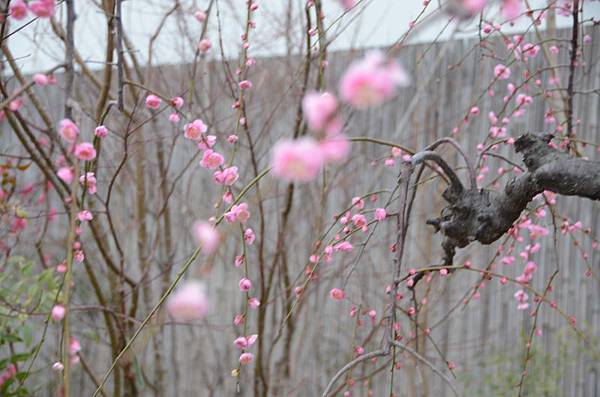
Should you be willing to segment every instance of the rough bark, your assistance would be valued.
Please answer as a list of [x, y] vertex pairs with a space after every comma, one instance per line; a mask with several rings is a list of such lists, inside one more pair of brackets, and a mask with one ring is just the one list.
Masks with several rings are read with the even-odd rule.
[[[475, 241], [487, 245], [496, 241], [509, 230], [535, 196], [547, 190], [561, 195], [585, 197], [594, 200], [600, 200], [600, 162], [574, 157], [548, 145], [553, 136], [544, 135], [525, 134], [518, 138], [514, 145], [516, 152], [522, 154], [527, 171], [511, 180], [502, 191], [491, 191], [480, 189], [465, 189], [453, 182], [443, 195], [449, 204], [442, 210], [440, 217], [426, 221], [445, 236], [443, 247], [445, 253], [444, 266], [451, 266], [456, 248], [463, 248]], [[425, 157], [416, 161], [430, 159]]]

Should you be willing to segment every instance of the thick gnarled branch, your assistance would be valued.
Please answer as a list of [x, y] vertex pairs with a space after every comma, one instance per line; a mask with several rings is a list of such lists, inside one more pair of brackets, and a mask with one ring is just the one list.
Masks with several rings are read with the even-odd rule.
[[548, 145], [553, 136], [524, 134], [515, 143], [516, 152], [521, 153], [528, 171], [510, 181], [502, 191], [490, 191], [471, 188], [457, 193], [455, 186], [451, 185], [443, 196], [449, 203], [442, 211], [440, 217], [427, 221], [445, 236], [443, 246], [445, 253], [444, 266], [451, 266], [456, 248], [462, 248], [474, 241], [487, 245], [496, 241], [509, 230], [535, 196], [545, 191], [550, 191], [561, 195], [578, 196], [596, 200], [600, 200], [600, 162], [577, 158]]

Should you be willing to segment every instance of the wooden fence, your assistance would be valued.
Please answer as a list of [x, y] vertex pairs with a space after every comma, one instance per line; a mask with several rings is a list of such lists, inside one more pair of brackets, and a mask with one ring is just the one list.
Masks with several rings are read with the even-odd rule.
[[[385, 286], [390, 282], [393, 256], [387, 248], [395, 239], [393, 221], [376, 230], [365, 253], [358, 259], [358, 249], [320, 268], [318, 282], [311, 283], [305, 299], [294, 315], [297, 328], [286, 349], [277, 336], [284, 308], [280, 298], [267, 313], [268, 332], [263, 335], [268, 350], [276, 339], [267, 369], [273, 382], [272, 395], [318, 397], [335, 371], [353, 357], [352, 347], [366, 338], [372, 328], [368, 323], [355, 332], [355, 320], [348, 317], [352, 300], [376, 310], [380, 319], [386, 304]], [[365, 136], [397, 142], [417, 150], [460, 127], [457, 138], [473, 158], [488, 134], [487, 112], [501, 110], [506, 83], [495, 84], [496, 96], [485, 95], [496, 62], [474, 39], [406, 46], [397, 55], [411, 74], [413, 84], [380, 108], [352, 113], [345, 108], [346, 130], [351, 137]], [[427, 295], [429, 303], [419, 312], [419, 321], [431, 329], [430, 339], [419, 338], [419, 352], [445, 371], [445, 358], [457, 364], [455, 384], [469, 396], [515, 396], [527, 337], [534, 322], [527, 310], [518, 312], [513, 295], [519, 288], [491, 280], [467, 306], [461, 302], [479, 281], [479, 274], [462, 270], [444, 278], [437, 278], [417, 288], [417, 302]], [[541, 290], [557, 266], [560, 270], [550, 297], [564, 313], [575, 318], [590, 340], [585, 345], [559, 313], [544, 304], [536, 322], [542, 336], [535, 336], [526, 396], [600, 397], [600, 365], [591, 351], [599, 351], [600, 323], [599, 252], [591, 248], [592, 240], [580, 232], [558, 238], [558, 258], [554, 253], [550, 215], [543, 222], [551, 230], [534, 259], [539, 266], [531, 285]], [[211, 314], [203, 324], [167, 326], [160, 342], [166, 344], [167, 390], [170, 396], [231, 396], [236, 384], [230, 373], [235, 366], [238, 352], [231, 342], [238, 336], [231, 322], [244, 305], [236, 285], [241, 273], [232, 266], [234, 256], [240, 254], [239, 244], [230, 237], [215, 259], [212, 273], [205, 275], [212, 303]], [[207, 173], [189, 161], [198, 151], [180, 136], [180, 131], [163, 122], [146, 127], [140, 133], [145, 145], [130, 147], [132, 157], [140, 156], [147, 165], [148, 213], [160, 210], [158, 175], [152, 173], [158, 147], [165, 146], [171, 181], [181, 174], [174, 188], [171, 206], [175, 235], [173, 256], [151, 246], [149, 256], [154, 264], [170, 263], [176, 272], [193, 248], [188, 233], [191, 219], [210, 217], [211, 204], [219, 199]], [[324, 200], [317, 184], [300, 186], [289, 229], [287, 262], [294, 283], [299, 285], [311, 249], [324, 226], [310, 223], [316, 214], [322, 214], [326, 222], [355, 196], [393, 187], [399, 168], [381, 165], [390, 154], [389, 148], [371, 144], [355, 143], [350, 162], [328, 169], [329, 190]], [[267, 166], [271, 145], [278, 137], [291, 135], [299, 94], [301, 57], [259, 60], [252, 78], [255, 88], [249, 93], [249, 123], [261, 169]], [[405, 269], [438, 263], [441, 257], [440, 239], [425, 223], [425, 219], [437, 215], [443, 204], [440, 193], [443, 187], [435, 181], [423, 185], [412, 219]], [[197, 83], [198, 112], [221, 139], [233, 131], [235, 119], [228, 93], [223, 92], [225, 77], [221, 62], [205, 63]], [[440, 378], [405, 354], [396, 376], [396, 393], [400, 396], [452, 396]], [[136, 176], [134, 165], [128, 163], [117, 183], [112, 206], [117, 229], [124, 236], [135, 236], [135, 209], [131, 206]], [[588, 93], [575, 96], [578, 139], [599, 142], [600, 99], [598, 94]], [[585, 63], [576, 74], [576, 87], [580, 92], [600, 88], [599, 50], [600, 32], [594, 28], [592, 43], [583, 47]], [[356, 380], [382, 365], [384, 371], [356, 382], [351, 396], [366, 396], [368, 388], [358, 385], [367, 381], [375, 396], [388, 395], [390, 370], [383, 358], [357, 367], [352, 373]], [[558, 197], [559, 214], [600, 231], [599, 205], [583, 199]], [[98, 336], [76, 332], [98, 378], [110, 363], [109, 349], [93, 338], [106, 339], [100, 326]], [[545, 131], [544, 114], [549, 103], [536, 97], [525, 116], [510, 124], [509, 135], [515, 137], [524, 131]], [[157, 89], [187, 84], [188, 66], [163, 66], [147, 72]], [[269, 219], [278, 219], [286, 186], [267, 178], [260, 187]], [[106, 142], [98, 178], [100, 186], [109, 179], [122, 155], [122, 141]], [[331, 53], [327, 75], [328, 87], [333, 90], [342, 72], [361, 52]], [[493, 262], [498, 243], [490, 247], [473, 247], [459, 252], [457, 262], [469, 261], [482, 268]], [[160, 289], [160, 266], [155, 266], [149, 276], [144, 306], [138, 315], [140, 319], [157, 300]], [[518, 259], [510, 266], [498, 264], [496, 271], [510, 277], [518, 277], [526, 263], [518, 257], [521, 245], [514, 251]], [[133, 350], [152, 380], [152, 350], [140, 347]], [[350, 301], [335, 304], [326, 295], [333, 286], [345, 286]], [[138, 259], [135, 237], [123, 239], [129, 265]], [[242, 395], [252, 395], [253, 368], [242, 371]], [[278, 224], [267, 223], [266, 250], [273, 253]], [[60, 92], [46, 95], [46, 104], [60, 119]], [[95, 323], [100, 324], [100, 314], [85, 313], [78, 316], [82, 330]], [[291, 356], [290, 379], [278, 384], [283, 356]], [[91, 382], [81, 371], [74, 373], [83, 396], [93, 389]], [[258, 228], [255, 192], [247, 198], [252, 212], [250, 227]], [[87, 83], [78, 86], [81, 103], [94, 104]], [[568, 45], [560, 40], [559, 66], [568, 64]], [[251, 274], [257, 278], [256, 250], [251, 247], [248, 260]], [[92, 294], [79, 287], [75, 289], [78, 302], [94, 301]], [[482, 112], [464, 126], [465, 113], [475, 104]], [[492, 182], [500, 162], [489, 158], [490, 173], [483, 183]], [[542, 54], [528, 64], [533, 71], [544, 66]], [[459, 167], [460, 161], [452, 151], [444, 151], [444, 156]], [[377, 338], [364, 345], [367, 352], [379, 347]], [[402, 321], [404, 335], [409, 336], [412, 330], [408, 319]], [[250, 167], [241, 170], [244, 183], [252, 178]], [[256, 325], [256, 312], [249, 312], [250, 332]], [[149, 340], [158, 327], [152, 325], [142, 343]], [[284, 286], [277, 284], [273, 295], [281, 298]], [[567, 80], [567, 68], [559, 69], [563, 86]], [[519, 162], [507, 146], [499, 151]], [[513, 76], [523, 74], [524, 68], [514, 65]], [[570, 31], [559, 31], [558, 38], [570, 38]], [[489, 45], [504, 53], [497, 39]], [[150, 231], [162, 227], [148, 219]], [[587, 267], [592, 267], [595, 277], [585, 277]], [[587, 147], [584, 154], [594, 156], [595, 148]], [[404, 297], [403, 308], [410, 306], [410, 296]], [[92, 263], [97, 255], [92, 251], [87, 253]], [[55, 384], [56, 380], [44, 378], [40, 382]], [[547, 87], [548, 72], [540, 76]], [[51, 348], [43, 356], [52, 360]], [[352, 240], [359, 248], [362, 237]], [[380, 202], [387, 199], [386, 193], [380, 193]], [[586, 262], [582, 252], [590, 253]], [[10, 133], [4, 125], [3, 136]]]

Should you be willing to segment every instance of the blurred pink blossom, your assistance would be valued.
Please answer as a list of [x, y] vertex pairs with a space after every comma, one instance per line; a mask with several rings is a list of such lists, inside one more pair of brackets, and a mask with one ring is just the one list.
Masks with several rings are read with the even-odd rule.
[[169, 313], [175, 318], [179, 320], [186, 321], [201, 319], [208, 313], [208, 300], [204, 291], [204, 286], [201, 281], [192, 279], [184, 282], [169, 299], [166, 306]]
[[195, 241], [197, 245], [201, 248], [203, 252], [210, 255], [215, 252], [219, 245], [220, 241], [220, 237], [219, 233], [216, 229], [213, 224], [205, 221], [196, 221], [192, 228], [192, 233]]
[[342, 99], [357, 108], [362, 109], [380, 104], [394, 96], [398, 86], [406, 86], [409, 82], [408, 76], [398, 62], [394, 60], [387, 60], [381, 51], [371, 51], [362, 59], [352, 63], [341, 78], [339, 90]]

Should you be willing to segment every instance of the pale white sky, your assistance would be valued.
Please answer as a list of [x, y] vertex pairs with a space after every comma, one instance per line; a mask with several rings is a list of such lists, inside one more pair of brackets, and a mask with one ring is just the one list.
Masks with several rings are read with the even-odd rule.
[[[358, 7], [339, 19], [344, 12], [336, 0], [324, 0], [327, 27], [333, 25], [328, 33], [329, 37], [337, 36], [331, 48], [342, 49], [351, 47], [382, 46], [395, 42], [408, 28], [409, 21], [416, 17], [423, 8], [422, 0], [363, 0]], [[259, 56], [286, 53], [286, 11], [292, 6], [294, 43], [298, 43], [303, 20], [299, 20], [299, 14], [304, 6], [305, 0], [258, 0], [260, 7], [256, 14], [257, 27], [252, 33], [250, 55]], [[155, 46], [153, 63], [177, 63], [189, 61], [193, 56], [197, 39], [189, 40], [184, 38], [184, 32], [188, 32], [188, 37], [198, 37], [202, 26], [194, 19], [193, 12], [208, 5], [208, 0], [182, 0], [183, 7], [167, 19]], [[47, 69], [61, 62], [64, 56], [62, 45], [54, 38], [47, 20], [38, 20], [10, 38], [9, 45], [25, 71], [29, 72]], [[147, 60], [149, 39], [157, 28], [166, 12], [175, 5], [173, 0], [128, 0], [123, 3], [124, 11], [124, 29], [136, 46], [140, 60]], [[92, 68], [100, 67], [106, 42], [106, 21], [100, 10], [90, 0], [76, 1], [78, 18], [76, 22], [76, 47]], [[245, 0], [218, 0], [226, 57], [234, 57], [238, 54], [245, 10]], [[447, 21], [445, 15], [417, 32], [408, 42], [429, 41], [436, 37]], [[208, 37], [217, 45], [218, 26], [214, 7], [210, 20]], [[585, 16], [600, 18], [600, 4], [596, 2], [586, 2], [584, 8]], [[530, 21], [523, 17], [511, 30], [516, 31], [525, 29]], [[465, 35], [473, 34], [475, 26], [462, 23], [461, 28]], [[568, 26], [571, 19], [558, 17], [558, 26]], [[529, 0], [533, 7], [544, 5], [547, 0]], [[432, 0], [428, 10], [435, 11], [440, 1]], [[498, 14], [498, 10], [492, 7], [487, 11], [490, 18]], [[59, 10], [59, 19], [64, 18], [64, 5]], [[218, 50], [214, 47], [210, 56], [217, 56]], [[11, 30], [17, 29], [19, 24], [11, 24]]]

